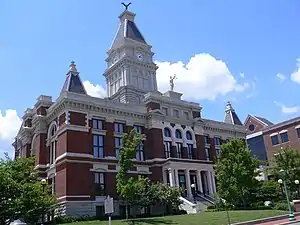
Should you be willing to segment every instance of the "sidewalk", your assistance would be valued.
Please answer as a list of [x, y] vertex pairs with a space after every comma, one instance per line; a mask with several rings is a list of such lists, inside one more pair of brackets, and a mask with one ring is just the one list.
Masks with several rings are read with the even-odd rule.
[[296, 221], [289, 221], [289, 219], [288, 218], [284, 219], [279, 219], [281, 220], [266, 222], [258, 223], [255, 225], [280, 225], [289, 224], [300, 225], [300, 216], [296, 216], [295, 219], [296, 217]]

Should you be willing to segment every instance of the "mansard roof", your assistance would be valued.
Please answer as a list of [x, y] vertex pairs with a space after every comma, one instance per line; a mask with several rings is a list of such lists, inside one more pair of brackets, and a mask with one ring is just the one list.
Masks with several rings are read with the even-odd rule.
[[87, 94], [83, 84], [80, 78], [79, 73], [77, 70], [76, 65], [74, 61], [72, 61], [70, 65], [70, 69], [66, 76], [66, 77], [61, 93], [65, 91], [77, 93], [82, 94]]
[[112, 44], [111, 48], [117, 48], [122, 41], [126, 38], [145, 44], [147, 44], [143, 36], [136, 25], [134, 21], [135, 14], [126, 10], [119, 16], [120, 20], [120, 24], [117, 32]]
[[239, 125], [243, 126], [243, 125], [235, 111], [232, 106], [230, 102], [228, 102], [226, 107], [225, 114], [224, 122], [227, 123], [235, 125]]

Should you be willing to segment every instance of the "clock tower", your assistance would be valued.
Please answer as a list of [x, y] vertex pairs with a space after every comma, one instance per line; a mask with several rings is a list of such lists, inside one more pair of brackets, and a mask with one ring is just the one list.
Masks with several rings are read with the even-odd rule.
[[110, 49], [107, 53], [108, 55], [105, 61], [107, 62], [107, 68], [104, 73], [107, 85], [107, 93], [109, 98], [124, 103], [128, 103], [141, 104], [145, 94], [149, 92], [156, 92], [157, 90], [156, 71], [157, 67], [153, 60], [154, 53], [151, 51], [152, 46], [148, 45], [141, 33], [134, 22], [135, 14], [127, 10], [126, 10], [119, 15], [120, 22], [119, 27]]

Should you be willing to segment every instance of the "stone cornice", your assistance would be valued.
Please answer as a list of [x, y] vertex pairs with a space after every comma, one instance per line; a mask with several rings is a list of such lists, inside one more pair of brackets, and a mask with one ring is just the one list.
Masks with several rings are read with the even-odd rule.
[[139, 120], [145, 121], [146, 117], [146, 108], [143, 106], [139, 106], [127, 104], [117, 103], [107, 99], [96, 98], [89, 96], [71, 93], [65, 93], [59, 97], [56, 103], [48, 109], [47, 122], [49, 123], [55, 119], [58, 115], [65, 111], [81, 111], [86, 113], [89, 115], [95, 115], [100, 114], [104, 117], [109, 117]]
[[150, 92], [146, 94], [145, 93], [145, 97], [144, 101], [147, 105], [148, 102], [156, 101], [155, 102], [171, 104], [173, 106], [175, 105], [180, 107], [181, 108], [187, 108], [190, 110], [192, 107], [192, 110], [200, 110], [200, 112], [202, 108], [198, 103], [192, 102], [190, 102], [173, 98], [167, 97], [168, 96], [164, 96], [159, 92]]

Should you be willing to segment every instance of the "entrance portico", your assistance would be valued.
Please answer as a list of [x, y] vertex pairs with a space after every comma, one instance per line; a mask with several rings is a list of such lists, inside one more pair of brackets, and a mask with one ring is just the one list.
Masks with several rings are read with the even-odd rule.
[[184, 196], [190, 198], [192, 197], [192, 184], [194, 184], [196, 190], [205, 194], [210, 195], [216, 193], [215, 175], [211, 164], [203, 164], [205, 165], [190, 163], [186, 163], [172, 162], [163, 167], [163, 177], [164, 183], [168, 183], [171, 186], [181, 187], [185, 191]]

